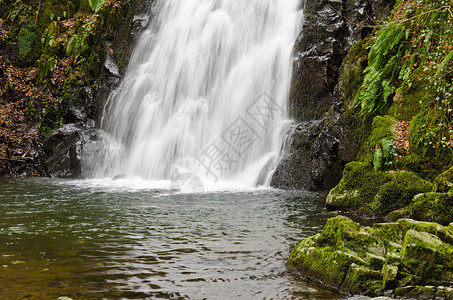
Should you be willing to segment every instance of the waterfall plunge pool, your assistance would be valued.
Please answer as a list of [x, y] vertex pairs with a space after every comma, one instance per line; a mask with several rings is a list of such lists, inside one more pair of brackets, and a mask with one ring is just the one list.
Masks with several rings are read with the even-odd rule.
[[28, 179], [0, 179], [0, 256], [0, 299], [56, 299], [62, 295], [76, 299], [333, 299], [342, 297], [324, 287], [305, 283], [285, 271], [285, 262], [293, 246], [304, 237], [320, 232], [327, 218], [334, 215], [324, 210], [324, 198], [314, 193], [263, 189], [244, 191], [188, 193], [170, 192], [166, 189], [157, 189], [96, 184], [92, 181], [81, 181], [32, 178]]

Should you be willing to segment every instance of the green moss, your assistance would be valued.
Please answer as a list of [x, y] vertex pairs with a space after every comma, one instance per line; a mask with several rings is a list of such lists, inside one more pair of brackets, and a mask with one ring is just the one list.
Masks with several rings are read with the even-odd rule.
[[444, 250], [442, 241], [437, 237], [425, 232], [420, 232], [413, 230], [409, 230], [406, 234], [403, 242], [402, 251], [402, 264], [408, 272], [420, 278], [419, 280], [424, 281], [431, 279], [438, 280], [442, 273], [441, 271], [442, 267], [440, 264], [443, 260], [443, 254]]
[[392, 140], [393, 142], [396, 138], [395, 132], [398, 120], [392, 117], [393, 116], [378, 116], [374, 117], [371, 126], [371, 130], [370, 134], [366, 138], [366, 139], [362, 144], [358, 157], [361, 161], [371, 161], [374, 155], [374, 153], [377, 147], [382, 147], [380, 144], [383, 139]]
[[391, 173], [388, 176], [391, 180], [382, 185], [370, 205], [372, 210], [376, 213], [381, 214], [387, 214], [392, 211], [406, 206], [410, 204], [414, 196], [418, 194], [430, 191], [433, 187], [430, 182], [423, 180], [413, 173], [401, 171], [403, 172]]
[[35, 100], [33, 97], [29, 102], [26, 109], [25, 116], [27, 123], [31, 124], [32, 123], [38, 119], [39, 115], [37, 114]]
[[398, 172], [387, 172], [375, 171], [369, 164], [363, 163], [353, 162], [346, 165], [343, 173], [343, 177], [340, 182], [334, 189], [330, 191], [326, 199], [326, 204], [328, 208], [339, 209], [347, 209], [356, 211], [362, 214], [375, 214], [380, 215], [387, 214], [394, 210], [402, 208], [410, 204], [414, 196], [420, 193], [424, 193], [432, 190], [433, 186], [431, 183], [422, 179], [415, 174], [411, 172], [402, 171]]
[[437, 193], [431, 192], [427, 193], [420, 194], [414, 197], [412, 204], [407, 208], [408, 212], [408, 216], [415, 219], [420, 220], [432, 222], [436, 222], [447, 226], [451, 222], [453, 222], [453, 195], [446, 193]]
[[453, 188], [453, 167], [451, 167], [451, 168], [436, 177], [434, 181], [434, 191], [440, 192], [444, 192], [445, 193], [452, 190]]
[[369, 205], [379, 191], [380, 187], [392, 179], [383, 172], [375, 171], [370, 164], [355, 162], [351, 162], [346, 165], [343, 173], [343, 177], [338, 185], [332, 190], [331, 190], [326, 199], [327, 207], [338, 209], [357, 209]]
[[376, 295], [380, 292], [382, 284], [382, 276], [380, 272], [372, 269], [365, 266], [360, 266], [355, 264], [351, 264], [341, 288], [340, 289], [340, 292], [354, 294], [359, 294]]
[[348, 52], [346, 56], [343, 61], [344, 65], [341, 72], [338, 82], [340, 97], [347, 107], [349, 109], [353, 107], [353, 100], [358, 92], [361, 85], [363, 81], [363, 71], [366, 66], [368, 51], [369, 53], [368, 47], [370, 40], [368, 37], [367, 39], [361, 40], [354, 44], [352, 48]]
[[425, 178], [431, 179], [443, 171], [451, 167], [453, 163], [453, 151], [451, 147], [447, 147], [439, 146], [439, 142], [446, 141], [450, 141], [445, 136], [439, 139], [439, 135], [442, 136], [444, 131], [446, 130], [444, 122], [439, 119], [439, 115], [434, 111], [430, 109], [425, 109], [412, 120], [409, 131], [409, 141], [410, 143], [409, 154], [404, 163], [407, 168], [421, 174]]
[[[453, 239], [453, 225], [445, 227], [435, 223], [418, 222], [411, 220], [402, 220], [397, 223], [385, 224], [376, 224], [371, 228], [361, 226], [346, 217], [338, 216], [329, 220], [321, 233], [301, 241], [292, 251], [287, 263], [288, 269], [299, 272], [305, 278], [322, 282], [337, 289], [342, 293], [351, 294], [382, 295], [384, 291], [393, 290], [402, 295], [406, 294], [412, 290], [414, 284], [426, 285], [431, 284], [430, 291], [443, 291], [441, 286], [451, 284], [453, 267], [453, 247], [451, 243]], [[419, 295], [426, 297], [432, 294], [423, 292]]]
[[63, 122], [62, 111], [61, 107], [58, 101], [52, 101], [45, 109], [43, 114], [41, 123], [40, 132], [41, 136], [45, 136], [49, 134]]
[[427, 75], [434, 71], [426, 71], [426, 65], [418, 68], [412, 73], [408, 79], [406, 79], [396, 91], [391, 107], [388, 113], [401, 121], [409, 121], [420, 112], [422, 108], [422, 104], [427, 102], [433, 96], [427, 88], [429, 81], [427, 81]]

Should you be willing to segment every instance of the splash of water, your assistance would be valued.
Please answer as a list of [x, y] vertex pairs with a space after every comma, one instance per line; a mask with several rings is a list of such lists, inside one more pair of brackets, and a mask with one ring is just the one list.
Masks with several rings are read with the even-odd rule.
[[274, 167], [282, 142], [287, 116], [287, 103], [291, 70], [293, 44], [300, 30], [302, 19], [300, 0], [171, 0], [158, 2], [155, 8], [155, 15], [150, 26], [142, 35], [134, 51], [125, 79], [119, 88], [111, 94], [107, 102], [101, 128], [121, 141], [97, 170], [98, 178], [120, 174], [135, 175], [147, 180], [170, 179], [176, 173], [193, 173], [205, 180], [241, 181], [244, 185], [254, 186], [266, 182], [270, 170]]

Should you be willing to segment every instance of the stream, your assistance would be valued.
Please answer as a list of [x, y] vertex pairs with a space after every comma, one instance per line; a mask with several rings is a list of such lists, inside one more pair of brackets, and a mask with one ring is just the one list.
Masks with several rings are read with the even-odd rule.
[[0, 299], [56, 299], [61, 296], [79, 299], [337, 299], [342, 296], [322, 286], [308, 284], [285, 270], [285, 262], [292, 248], [300, 239], [321, 231], [326, 219], [334, 215], [324, 210], [324, 198], [316, 193], [274, 190], [265, 188], [223, 191], [171, 191], [161, 188], [154, 188], [124, 180], [62, 180], [41, 178], [19, 179], [4, 179], [0, 180], [0, 257]]

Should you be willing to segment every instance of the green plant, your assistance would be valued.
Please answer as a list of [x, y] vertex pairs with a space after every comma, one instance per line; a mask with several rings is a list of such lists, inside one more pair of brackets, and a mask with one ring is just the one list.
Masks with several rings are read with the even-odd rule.
[[378, 28], [374, 42], [371, 46], [368, 58], [368, 65], [364, 71], [365, 77], [362, 85], [354, 100], [355, 105], [360, 106], [362, 113], [366, 114], [375, 111], [382, 113], [397, 88], [402, 82], [406, 82], [407, 86], [411, 87], [410, 75], [421, 65], [427, 68], [445, 69], [448, 63], [453, 57], [451, 53], [452, 47], [453, 26], [452, 21], [453, 15], [451, 11], [453, 5], [444, 0], [438, 1], [400, 1], [393, 13], [393, 21], [388, 22]]

